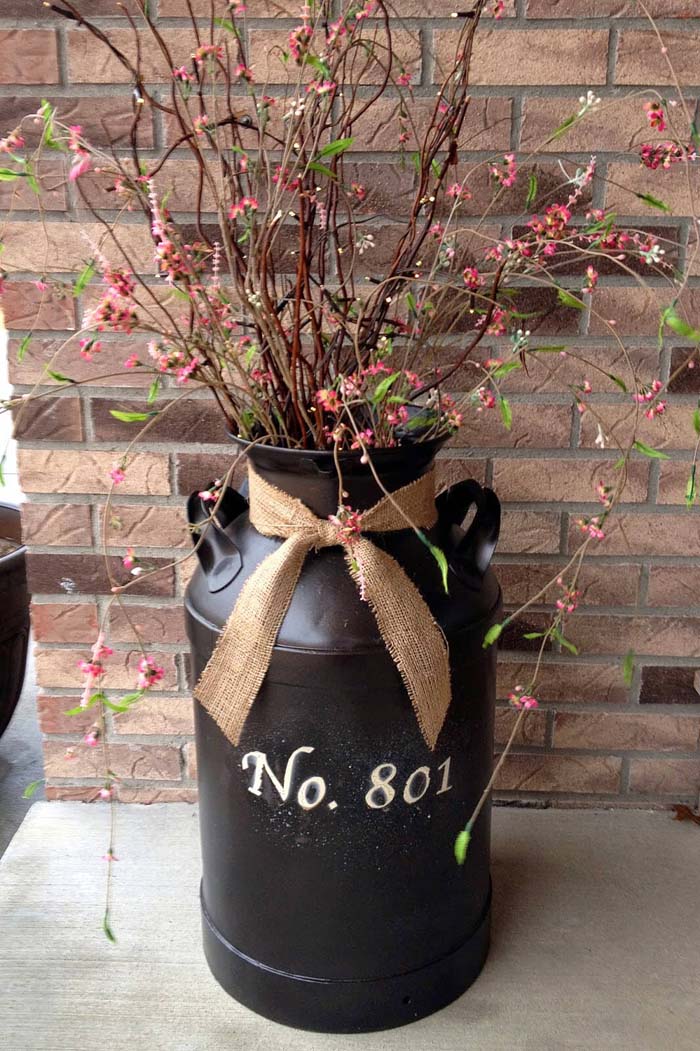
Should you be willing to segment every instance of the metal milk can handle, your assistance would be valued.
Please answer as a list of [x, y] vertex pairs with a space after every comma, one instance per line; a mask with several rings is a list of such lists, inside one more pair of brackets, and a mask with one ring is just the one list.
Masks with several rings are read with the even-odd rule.
[[226, 531], [227, 527], [237, 518], [248, 509], [248, 501], [236, 490], [227, 486], [215, 514], [211, 516], [214, 503], [202, 500], [198, 491], [191, 494], [187, 503], [187, 518], [192, 530], [192, 538], [200, 565], [205, 576], [210, 592], [215, 593], [224, 589], [234, 580], [242, 566], [241, 555], [238, 548]]
[[450, 526], [461, 526], [470, 508], [475, 505], [476, 513], [468, 528], [451, 552], [448, 560], [456, 571], [474, 571], [482, 577], [488, 568], [499, 538], [501, 518], [501, 508], [497, 495], [490, 489], [482, 486], [470, 478], [454, 484], [438, 496], [436, 502], [441, 521]]

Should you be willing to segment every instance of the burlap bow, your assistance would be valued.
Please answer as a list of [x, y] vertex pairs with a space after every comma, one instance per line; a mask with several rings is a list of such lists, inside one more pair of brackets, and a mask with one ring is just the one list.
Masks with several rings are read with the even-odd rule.
[[[309, 551], [340, 545], [338, 527], [316, 515], [300, 501], [266, 482], [250, 467], [250, 522], [265, 536], [285, 538], [283, 544], [260, 563], [245, 584], [194, 693], [231, 742], [237, 746], [249, 712], [268, 669], [274, 645]], [[346, 563], [376, 618], [380, 634], [407, 688], [423, 738], [432, 750], [435, 746], [451, 700], [449, 659], [446, 642], [421, 595], [397, 561], [363, 535], [354, 536], [351, 548], [344, 544]], [[437, 517], [434, 496], [434, 472], [430, 472], [361, 513], [360, 531], [380, 533], [407, 529], [410, 523], [423, 529], [433, 525]]]

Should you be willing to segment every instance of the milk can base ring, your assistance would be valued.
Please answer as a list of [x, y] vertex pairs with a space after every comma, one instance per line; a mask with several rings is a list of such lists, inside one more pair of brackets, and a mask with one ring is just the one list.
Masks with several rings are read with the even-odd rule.
[[472, 934], [456, 950], [422, 968], [386, 978], [356, 979], [327, 979], [296, 975], [273, 968], [242, 953], [216, 929], [202, 900], [202, 920], [205, 957], [213, 975], [226, 992], [239, 1002], [259, 1014], [281, 1024], [303, 1030], [331, 1033], [354, 1033], [375, 1031], [397, 1027], [427, 1016], [455, 1001], [477, 978], [485, 963], [489, 947], [491, 908], [490, 891], [483, 914]]

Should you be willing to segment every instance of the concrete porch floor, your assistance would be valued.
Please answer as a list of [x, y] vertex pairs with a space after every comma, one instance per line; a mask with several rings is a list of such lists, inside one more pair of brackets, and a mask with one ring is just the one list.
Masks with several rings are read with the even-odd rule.
[[672, 821], [670, 814], [633, 811], [532, 811], [498, 808], [494, 814], [493, 868], [495, 903], [493, 947], [483, 975], [459, 1001], [434, 1016], [402, 1029], [359, 1036], [325, 1036], [294, 1031], [265, 1021], [229, 999], [209, 974], [200, 949], [198, 902], [199, 856], [196, 808], [184, 805], [118, 808], [113, 923], [118, 942], [110, 945], [100, 930], [106, 864], [101, 859], [108, 836], [109, 811], [105, 806], [38, 802], [31, 809], [0, 865], [0, 1044], [9, 1051], [211, 1051], [234, 1049], [253, 1051], [481, 1051], [696, 1051], [700, 1044], [700, 923], [698, 919], [700, 828]]

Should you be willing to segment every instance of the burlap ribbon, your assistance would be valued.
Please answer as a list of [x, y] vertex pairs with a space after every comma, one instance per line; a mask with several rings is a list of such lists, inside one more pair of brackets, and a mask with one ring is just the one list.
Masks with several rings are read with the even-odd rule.
[[[250, 522], [265, 536], [284, 538], [284, 543], [260, 563], [245, 584], [194, 693], [231, 742], [237, 746], [249, 712], [269, 667], [272, 651], [308, 553], [341, 544], [337, 527], [328, 520], [319, 518], [300, 501], [268, 483], [250, 467]], [[361, 534], [353, 537], [351, 548], [343, 544], [348, 567], [374, 614], [381, 636], [407, 688], [423, 738], [432, 750], [435, 746], [451, 700], [449, 658], [445, 639], [421, 595], [397, 561], [362, 534], [401, 531], [411, 524], [425, 529], [435, 524], [434, 472], [430, 472], [363, 512], [360, 521]]]

